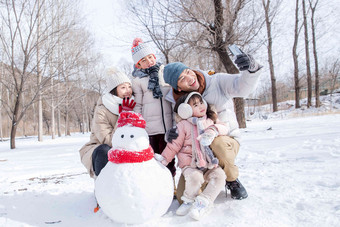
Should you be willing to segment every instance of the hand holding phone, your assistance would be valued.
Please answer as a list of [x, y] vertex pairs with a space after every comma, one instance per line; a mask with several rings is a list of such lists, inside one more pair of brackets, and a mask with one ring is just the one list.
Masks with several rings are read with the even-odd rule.
[[243, 52], [239, 49], [237, 45], [233, 44], [228, 47], [228, 48], [231, 53], [235, 56], [242, 54]]

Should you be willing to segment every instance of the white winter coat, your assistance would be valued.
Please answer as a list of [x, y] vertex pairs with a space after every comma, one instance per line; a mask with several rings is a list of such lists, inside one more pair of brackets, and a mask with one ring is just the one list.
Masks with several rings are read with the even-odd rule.
[[135, 76], [132, 80], [132, 88], [134, 93], [136, 104], [134, 111], [142, 114], [142, 115], [146, 122], [146, 130], [149, 136], [150, 135], [164, 134], [168, 129], [172, 128], [172, 110], [171, 103], [165, 99], [165, 95], [171, 90], [171, 86], [165, 83], [163, 76], [164, 65], [161, 65], [158, 73], [160, 89], [161, 89], [163, 96], [160, 100], [153, 97], [153, 92], [148, 89], [149, 76], [144, 77], [140, 78]]

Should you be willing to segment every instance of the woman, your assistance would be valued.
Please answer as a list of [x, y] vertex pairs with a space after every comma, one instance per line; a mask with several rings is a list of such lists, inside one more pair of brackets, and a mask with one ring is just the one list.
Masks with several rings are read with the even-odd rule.
[[[135, 103], [133, 100], [131, 82], [129, 78], [124, 73], [118, 72], [108, 78], [106, 92], [98, 99], [92, 122], [92, 127], [90, 141], [83, 146], [80, 150], [80, 156], [83, 164], [92, 178], [96, 178], [104, 167], [108, 161], [107, 153], [112, 146], [111, 142], [113, 133], [114, 133], [117, 120], [122, 109], [129, 111], [129, 110], [133, 110]], [[125, 105], [121, 106], [123, 99]], [[130, 98], [131, 102], [128, 102]]]

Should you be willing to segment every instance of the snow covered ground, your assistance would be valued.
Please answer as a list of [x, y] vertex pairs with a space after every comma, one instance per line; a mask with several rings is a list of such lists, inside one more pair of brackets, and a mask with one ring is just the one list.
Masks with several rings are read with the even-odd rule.
[[[304, 115], [280, 112], [280, 114], [268, 115], [267, 120], [257, 118], [247, 122], [247, 128], [243, 130], [243, 139], [241, 149], [237, 159], [237, 163], [240, 169], [240, 179], [248, 191], [249, 197], [242, 201], [232, 200], [223, 189], [215, 202], [215, 207], [212, 213], [198, 222], [193, 220], [189, 217], [182, 217], [176, 216], [175, 211], [178, 206], [178, 201], [174, 200], [168, 212], [162, 217], [137, 226], [269, 226], [340, 226], [340, 116], [339, 112], [322, 115], [316, 113]], [[43, 142], [37, 142], [37, 138], [16, 139], [17, 150], [9, 150], [9, 141], [0, 142], [0, 226], [127, 226], [112, 222], [102, 211], [93, 212], [95, 205], [94, 192], [94, 182], [87, 174], [79, 159], [78, 149], [89, 140], [89, 134], [74, 134], [70, 137], [63, 137], [52, 140], [46, 136]]]

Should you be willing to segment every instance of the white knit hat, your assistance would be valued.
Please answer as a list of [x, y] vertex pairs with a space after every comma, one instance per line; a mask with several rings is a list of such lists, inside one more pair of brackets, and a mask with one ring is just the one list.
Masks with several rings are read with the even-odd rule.
[[127, 75], [123, 73], [118, 71], [119, 72], [112, 73], [114, 74], [109, 74], [106, 79], [106, 92], [109, 92], [115, 88], [119, 85], [123, 83], [127, 82], [131, 84], [131, 82]]
[[133, 60], [135, 65], [143, 58], [148, 55], [153, 54], [156, 52], [147, 44], [145, 42], [144, 44], [141, 38], [135, 38], [133, 42], [133, 45], [131, 51]]

